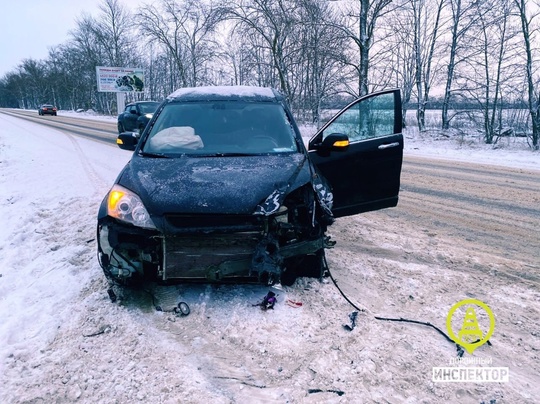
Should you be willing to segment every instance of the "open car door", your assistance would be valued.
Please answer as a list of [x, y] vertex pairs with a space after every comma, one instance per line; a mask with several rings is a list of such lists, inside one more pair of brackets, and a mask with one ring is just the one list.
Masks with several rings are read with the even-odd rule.
[[399, 88], [375, 93], [359, 98], [343, 109], [326, 124], [310, 139], [308, 149], [311, 160], [332, 188], [334, 197], [333, 212], [335, 217], [339, 217], [396, 206], [398, 201], [403, 150], [401, 95]]

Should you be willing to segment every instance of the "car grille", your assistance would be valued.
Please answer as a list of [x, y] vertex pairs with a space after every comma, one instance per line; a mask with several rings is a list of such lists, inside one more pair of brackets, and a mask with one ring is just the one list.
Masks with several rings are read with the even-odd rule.
[[222, 277], [247, 277], [251, 268], [251, 260], [255, 249], [262, 235], [258, 232], [241, 232], [239, 233], [217, 234], [199, 234], [195, 235], [166, 237], [163, 242], [164, 260], [163, 280], [172, 279], [205, 279], [216, 280]]
[[263, 220], [262, 216], [248, 215], [183, 215], [169, 214], [164, 216], [170, 231], [175, 233], [200, 232], [209, 232], [213, 231], [226, 232], [235, 232], [259, 230], [263, 228]]

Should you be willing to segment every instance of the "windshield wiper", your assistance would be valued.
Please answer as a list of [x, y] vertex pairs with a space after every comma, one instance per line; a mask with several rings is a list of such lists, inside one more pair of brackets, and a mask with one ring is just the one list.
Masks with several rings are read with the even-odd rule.
[[140, 151], [140, 155], [144, 157], [162, 158], [170, 158], [170, 157], [164, 154], [160, 153], [152, 153], [148, 152]]
[[251, 153], [247, 153], [231, 152], [229, 153], [218, 153], [198, 154], [193, 154], [190, 156], [197, 157], [229, 157], [248, 156], [253, 156], [257, 154]]

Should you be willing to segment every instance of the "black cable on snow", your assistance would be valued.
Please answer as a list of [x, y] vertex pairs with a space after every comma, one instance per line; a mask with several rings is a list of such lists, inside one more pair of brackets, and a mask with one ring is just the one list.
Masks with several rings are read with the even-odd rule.
[[[388, 318], [377, 316], [373, 316], [377, 320], [385, 321], [404, 322], [416, 324], [428, 326], [433, 328], [439, 333], [444, 336], [447, 341], [456, 345], [457, 352], [459, 357], [463, 356], [464, 352], [463, 348], [449, 337], [446, 333], [436, 326], [428, 322], [424, 322], [420, 321], [401, 318]], [[323, 254], [324, 264], [330, 278], [340, 293], [349, 304], [358, 311], [363, 312], [367, 309], [361, 309], [350, 300], [344, 293], [338, 285], [336, 281], [332, 275], [326, 260], [326, 258]], [[491, 345], [491, 344], [488, 340], [488, 344]]]

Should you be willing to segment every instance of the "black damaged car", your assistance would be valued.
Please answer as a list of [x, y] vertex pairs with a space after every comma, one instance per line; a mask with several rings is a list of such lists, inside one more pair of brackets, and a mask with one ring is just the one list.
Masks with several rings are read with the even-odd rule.
[[325, 274], [325, 249], [334, 245], [325, 232], [336, 218], [396, 206], [398, 199], [403, 148], [400, 90], [387, 90], [359, 98], [342, 110], [314, 135], [306, 148], [298, 128], [282, 95], [271, 88], [232, 86], [185, 88], [174, 92], [159, 107], [139, 139], [126, 132], [118, 136], [119, 147], [134, 150], [134, 154], [101, 204], [98, 217], [98, 257], [105, 274], [111, 284], [124, 285], [145, 282], [175, 283], [192, 281], [209, 282], [251, 282], [292, 284], [298, 276], [321, 277]]
[[117, 122], [118, 133], [129, 132], [135, 132], [142, 133], [144, 129], [152, 117], [154, 112], [160, 104], [159, 102], [151, 101], [138, 101], [126, 105], [124, 111], [118, 115]]

